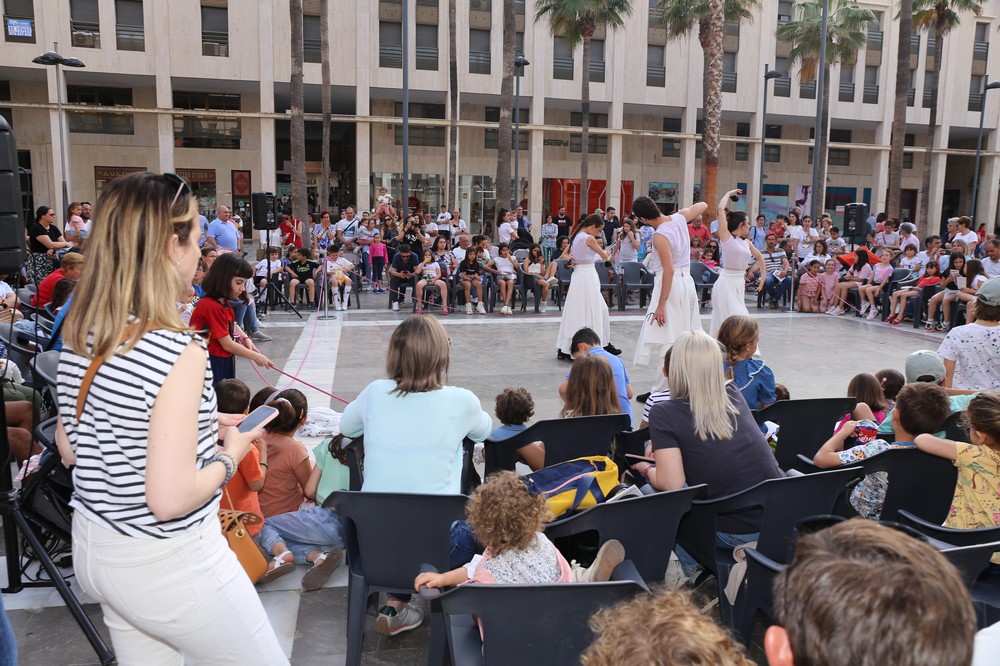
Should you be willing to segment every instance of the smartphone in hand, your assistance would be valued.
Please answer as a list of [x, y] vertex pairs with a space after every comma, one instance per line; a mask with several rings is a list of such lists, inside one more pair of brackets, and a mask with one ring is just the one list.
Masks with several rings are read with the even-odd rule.
[[262, 405], [249, 414], [237, 427], [240, 433], [245, 433], [250, 432], [265, 425], [277, 417], [279, 411], [275, 408], [267, 405]]

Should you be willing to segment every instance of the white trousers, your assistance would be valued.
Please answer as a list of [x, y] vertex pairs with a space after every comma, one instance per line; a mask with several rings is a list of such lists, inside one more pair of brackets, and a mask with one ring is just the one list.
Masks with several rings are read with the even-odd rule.
[[217, 518], [213, 514], [201, 525], [180, 536], [167, 539], [142, 539], [124, 536], [98, 524], [76, 512], [73, 521], [73, 559], [76, 576], [85, 592], [100, 602], [119, 665], [128, 666], [139, 664], [146, 666], [198, 664], [282, 665], [288, 664], [256, 592], [221, 533]]

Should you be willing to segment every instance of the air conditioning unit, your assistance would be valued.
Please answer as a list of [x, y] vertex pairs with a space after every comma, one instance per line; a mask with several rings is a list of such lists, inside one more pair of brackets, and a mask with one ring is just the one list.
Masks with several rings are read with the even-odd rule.
[[220, 56], [220, 44], [212, 42], [203, 42], [203, 55], [208, 56]]
[[489, 11], [489, 0], [470, 0], [470, 10]]
[[73, 31], [71, 35], [71, 42], [73, 46], [77, 47], [96, 48], [96, 37], [94, 33], [89, 31]]

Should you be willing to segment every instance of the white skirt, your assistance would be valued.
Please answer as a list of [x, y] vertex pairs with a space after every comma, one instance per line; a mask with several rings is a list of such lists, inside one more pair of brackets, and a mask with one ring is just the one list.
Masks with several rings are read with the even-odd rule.
[[594, 264], [586, 263], [577, 263], [574, 269], [571, 280], [571, 285], [563, 306], [556, 348], [569, 355], [572, 338], [579, 329], [587, 327], [592, 329], [600, 336], [601, 346], [607, 345], [610, 340], [610, 321], [608, 307], [601, 294], [601, 282]]
[[714, 284], [712, 290], [712, 305], [713, 309], [710, 332], [711, 336], [715, 337], [724, 320], [732, 315], [741, 315], [750, 316], [745, 303], [745, 271], [737, 269], [723, 269], [718, 280]]
[[636, 365], [649, 365], [651, 358], [655, 358], [658, 363], [662, 363], [663, 355], [681, 333], [690, 330], [702, 330], [697, 292], [689, 269], [674, 269], [672, 285], [665, 306], [665, 321], [662, 327], [658, 325], [654, 318], [662, 286], [662, 272], [656, 273], [651, 299], [640, 333], [634, 360]]

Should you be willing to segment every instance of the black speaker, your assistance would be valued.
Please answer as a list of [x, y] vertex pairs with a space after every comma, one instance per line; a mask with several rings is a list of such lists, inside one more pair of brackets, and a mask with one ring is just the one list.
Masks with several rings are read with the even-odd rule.
[[7, 121], [0, 115], [0, 274], [11, 274], [19, 271], [25, 259], [25, 225], [21, 217], [21, 196], [15, 137]]
[[269, 192], [256, 192], [251, 194], [251, 218], [253, 228], [257, 230], [273, 230], [278, 228], [279, 222], [276, 213], [276, 198], [274, 194]]
[[867, 232], [866, 228], [867, 224], [868, 211], [867, 204], [863, 203], [852, 203], [845, 206], [844, 213], [844, 225], [843, 236], [848, 237], [864, 237]]

